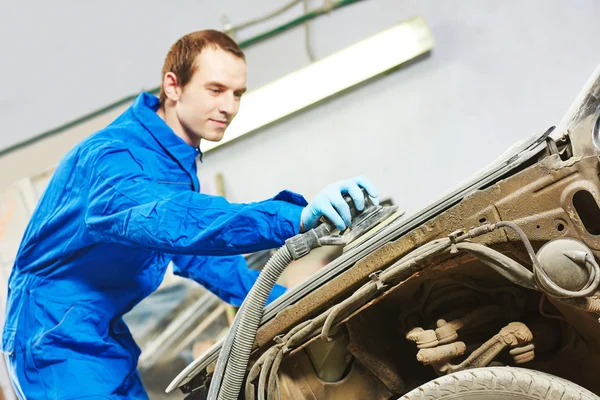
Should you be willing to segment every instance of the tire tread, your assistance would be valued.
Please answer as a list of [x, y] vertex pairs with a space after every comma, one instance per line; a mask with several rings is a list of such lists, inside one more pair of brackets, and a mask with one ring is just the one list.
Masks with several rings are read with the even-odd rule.
[[462, 371], [439, 377], [411, 391], [400, 398], [402, 400], [440, 400], [450, 398], [460, 398], [461, 394], [476, 392], [491, 392], [520, 395], [527, 394], [531, 399], [542, 400], [600, 400], [600, 398], [586, 389], [570, 381], [539, 371], [510, 367], [487, 367]]

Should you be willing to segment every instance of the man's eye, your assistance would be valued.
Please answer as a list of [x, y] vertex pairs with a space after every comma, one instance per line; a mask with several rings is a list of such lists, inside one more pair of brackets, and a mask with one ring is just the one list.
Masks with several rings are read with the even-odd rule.
[[214, 89], [210, 89], [211, 92], [216, 93], [220, 93], [220, 89], [212, 88]]

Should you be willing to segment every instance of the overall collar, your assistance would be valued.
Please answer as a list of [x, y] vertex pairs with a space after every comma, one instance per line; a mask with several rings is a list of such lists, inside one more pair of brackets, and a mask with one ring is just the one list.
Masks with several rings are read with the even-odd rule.
[[159, 143], [185, 170], [190, 171], [191, 166], [195, 164], [195, 159], [199, 156], [201, 162], [203, 155], [199, 147], [194, 147], [188, 144], [178, 136], [174, 132], [166, 123], [165, 121], [156, 114], [159, 104], [159, 99], [155, 96], [143, 91], [135, 100], [133, 104], [133, 112], [135, 116], [139, 121]]

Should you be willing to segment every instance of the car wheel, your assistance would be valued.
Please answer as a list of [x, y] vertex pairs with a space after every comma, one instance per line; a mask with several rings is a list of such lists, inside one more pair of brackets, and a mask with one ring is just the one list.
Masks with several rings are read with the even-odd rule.
[[487, 400], [522, 400], [526, 399], [589, 400], [600, 399], [597, 395], [570, 381], [542, 372], [520, 368], [506, 367], [488, 367], [466, 370], [443, 376], [433, 380], [411, 391], [400, 398], [402, 400], [454, 399]]

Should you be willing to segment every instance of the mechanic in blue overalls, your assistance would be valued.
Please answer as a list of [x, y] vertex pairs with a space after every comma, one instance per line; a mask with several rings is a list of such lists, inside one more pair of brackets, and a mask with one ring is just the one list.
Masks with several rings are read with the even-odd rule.
[[[349, 192], [359, 210], [365, 205], [360, 186], [376, 199], [376, 189], [362, 177], [331, 184], [308, 205], [301, 195], [284, 191], [265, 201], [247, 204], [231, 204], [221, 197], [201, 194], [196, 169], [200, 140], [219, 141], [239, 108], [240, 98], [246, 89], [246, 65], [243, 53], [229, 37], [219, 32], [208, 30], [186, 35], [173, 45], [165, 59], [160, 99], [146, 93], [139, 94], [131, 107], [107, 127], [89, 137], [69, 152], [59, 165], [26, 230], [10, 277], [6, 319], [2, 339], [2, 346], [14, 386], [21, 399], [148, 399], [136, 368], [140, 352], [121, 316], [159, 287], [169, 263], [173, 261], [175, 273], [197, 281], [229, 303], [239, 306], [257, 278], [257, 273], [249, 270], [241, 254], [279, 247], [291, 236], [314, 227], [321, 216], [327, 217], [341, 229], [350, 224], [350, 212], [341, 194]], [[285, 289], [277, 286], [273, 291], [270, 301], [282, 294]]]

